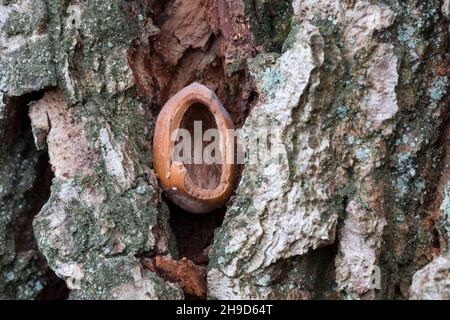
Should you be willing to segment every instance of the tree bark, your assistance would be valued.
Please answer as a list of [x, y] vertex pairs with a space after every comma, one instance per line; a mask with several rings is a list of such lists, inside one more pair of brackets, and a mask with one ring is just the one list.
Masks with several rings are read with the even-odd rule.
[[[130, 1], [2, 0], [0, 10], [0, 299], [188, 299], [449, 299], [450, 190], [449, 150], [450, 0], [403, 1], [335, 0], [136, 0]], [[182, 88], [196, 81], [214, 91], [241, 132], [244, 143], [256, 135], [275, 137], [259, 154], [250, 152], [240, 170], [240, 184], [226, 206], [206, 215], [191, 215], [166, 200], [152, 168], [153, 127], [163, 105]]]

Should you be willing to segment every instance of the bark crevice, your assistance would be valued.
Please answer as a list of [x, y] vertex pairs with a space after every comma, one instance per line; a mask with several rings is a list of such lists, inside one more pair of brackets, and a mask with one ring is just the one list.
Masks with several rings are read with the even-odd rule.
[[11, 204], [11, 223], [8, 227], [13, 235], [14, 260], [9, 264], [0, 267], [8, 276], [10, 267], [17, 272], [12, 282], [17, 290], [7, 287], [3, 289], [8, 298], [29, 298], [50, 300], [67, 298], [68, 290], [64, 281], [58, 277], [50, 268], [44, 256], [38, 247], [33, 228], [34, 217], [38, 214], [49, 198], [53, 176], [47, 152], [43, 150], [37, 150], [35, 144], [30, 120], [28, 116], [30, 103], [41, 98], [46, 90], [42, 90], [14, 97], [5, 97], [7, 124], [2, 138], [0, 162], [7, 168], [11, 165], [16, 167], [14, 172], [8, 172], [12, 177], [10, 193], [2, 196], [2, 209]]

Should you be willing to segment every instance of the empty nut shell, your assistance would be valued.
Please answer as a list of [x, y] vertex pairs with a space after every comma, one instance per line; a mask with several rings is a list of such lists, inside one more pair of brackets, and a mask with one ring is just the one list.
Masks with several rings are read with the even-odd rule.
[[[228, 113], [222, 105], [214, 92], [201, 84], [193, 83], [180, 91], [165, 104], [158, 117], [155, 129], [153, 145], [153, 161], [154, 169], [164, 190], [164, 194], [174, 203], [185, 210], [194, 213], [207, 213], [225, 205], [234, 190], [235, 182], [236, 166], [234, 162], [234, 150], [235, 144], [234, 125]], [[217, 145], [220, 157], [220, 163], [209, 164], [203, 163], [184, 163], [174, 160], [172, 154], [176, 144], [172, 135], [179, 129], [186, 129], [194, 139], [198, 139], [193, 126], [196, 121], [202, 121], [202, 138], [205, 131], [209, 129], [217, 129], [220, 137]]]

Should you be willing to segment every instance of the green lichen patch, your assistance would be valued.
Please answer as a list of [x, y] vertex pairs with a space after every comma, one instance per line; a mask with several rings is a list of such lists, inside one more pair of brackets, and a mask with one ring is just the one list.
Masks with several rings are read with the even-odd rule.
[[34, 40], [30, 39], [17, 50], [5, 56], [3, 60], [5, 67], [1, 75], [4, 81], [6, 81], [7, 90], [10, 95], [19, 96], [28, 92], [38, 91], [46, 87], [56, 85], [56, 79], [54, 66], [52, 60], [53, 57], [49, 40], [46, 36]]
[[132, 256], [127, 256], [111, 258], [106, 259], [100, 256], [93, 256], [85, 263], [85, 278], [80, 281], [80, 289], [72, 292], [71, 298], [76, 299], [181, 299], [184, 295], [179, 287], [169, 285], [153, 273], [143, 270], [138, 260]]
[[48, 17], [47, 15], [46, 6], [44, 2], [40, 0], [34, 0], [30, 2], [29, 6], [26, 11], [13, 10], [8, 16], [1, 30], [5, 35], [9, 36], [13, 36], [21, 34], [24, 35], [29, 35], [35, 31], [40, 33], [44, 28]]
[[429, 95], [432, 101], [438, 102], [444, 98], [446, 96], [449, 85], [449, 81], [447, 77], [439, 77], [433, 81], [429, 90]]
[[244, 0], [246, 13], [250, 16], [250, 20], [252, 32], [254, 34], [257, 45], [261, 46], [268, 52], [280, 52], [284, 42], [290, 32], [291, 28], [293, 11], [292, 6], [292, 0], [258, 0], [254, 1], [248, 0]]
[[31, 21], [31, 16], [27, 13], [22, 13], [17, 11], [13, 11], [13, 12], [9, 14], [8, 19], [3, 26], [2, 30], [6, 35], [11, 36], [19, 34], [28, 34], [32, 32], [33, 28]]

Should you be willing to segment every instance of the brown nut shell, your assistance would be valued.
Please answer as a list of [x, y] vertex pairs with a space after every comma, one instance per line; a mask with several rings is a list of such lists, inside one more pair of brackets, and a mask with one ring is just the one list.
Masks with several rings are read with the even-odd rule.
[[[236, 166], [234, 162], [234, 149], [235, 145], [234, 130], [234, 125], [228, 113], [222, 105], [214, 92], [201, 84], [193, 83], [180, 91], [165, 104], [158, 117], [154, 133], [153, 150], [153, 166], [167, 197], [177, 205], [187, 211], [194, 213], [207, 213], [224, 206], [233, 192], [235, 185]], [[175, 143], [171, 138], [174, 131], [181, 127], [192, 129], [193, 120], [201, 120], [211, 127], [217, 128], [220, 136], [219, 145], [220, 155], [222, 159], [221, 164], [216, 165], [198, 164], [184, 164], [180, 162], [175, 162], [172, 158], [172, 153]]]

